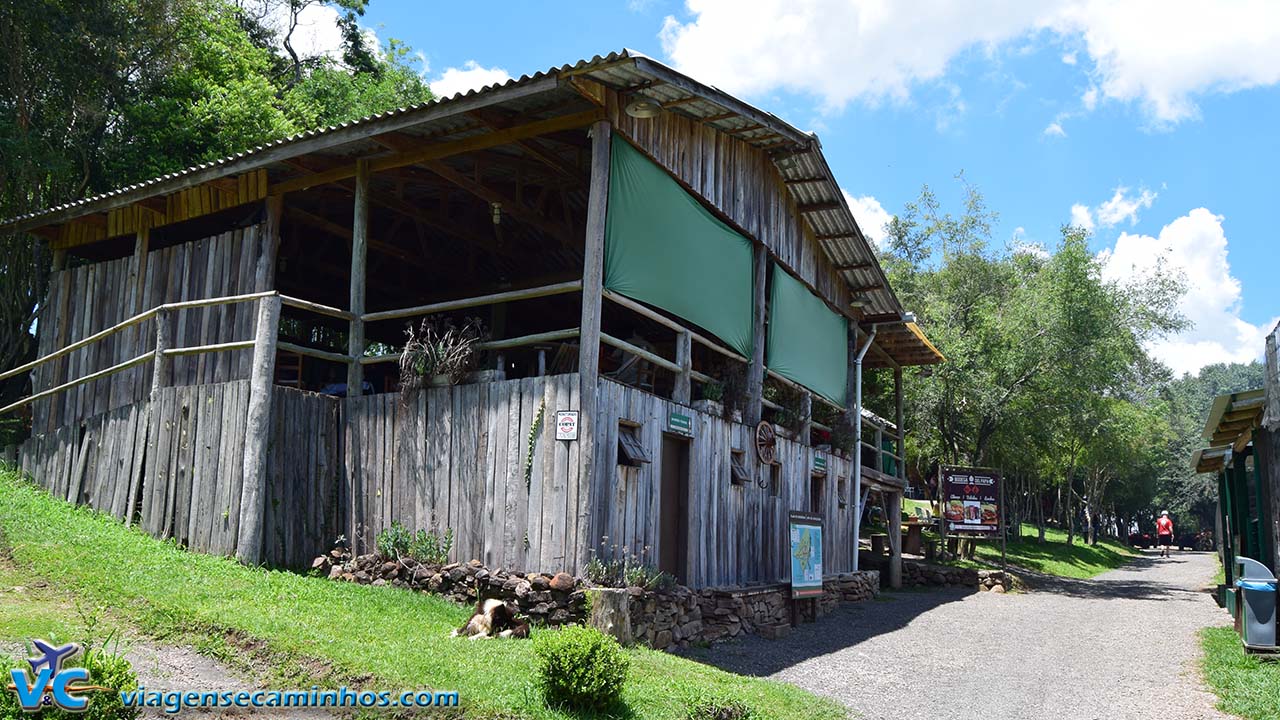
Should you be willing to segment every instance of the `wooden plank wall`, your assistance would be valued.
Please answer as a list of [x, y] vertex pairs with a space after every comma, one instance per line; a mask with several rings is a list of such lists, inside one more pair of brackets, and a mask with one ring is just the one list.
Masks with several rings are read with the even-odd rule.
[[126, 516], [131, 483], [141, 476], [147, 432], [147, 406], [146, 402], [135, 405], [121, 407], [88, 419], [81, 425], [63, 427], [49, 433], [30, 437], [22, 446], [19, 457], [20, 467], [53, 495], [71, 502], [89, 505], [98, 510], [123, 520]]
[[767, 152], [686, 117], [669, 111], [651, 119], [633, 119], [623, 111], [616, 92], [608, 90], [605, 94], [607, 116], [615, 129], [754, 238], [762, 242], [793, 272], [818, 290], [821, 295], [837, 307], [848, 307], [849, 297], [848, 287], [816, 241], [806, 235], [806, 226]]
[[145, 471], [139, 491], [140, 527], [158, 538], [173, 538], [189, 549], [227, 556], [235, 551], [239, 518], [238, 506], [242, 488], [244, 429], [249, 393], [249, 382], [242, 380], [224, 383], [162, 388], [154, 401], [148, 435]]
[[[754, 451], [753, 428], [701, 413], [670, 401], [602, 378], [600, 384], [596, 468], [606, 474], [605, 495], [597, 508], [598, 537], [591, 537], [593, 549], [605, 555], [625, 550], [656, 562], [661, 546], [658, 515], [661, 504], [662, 441], [670, 412], [676, 411], [693, 417], [693, 436], [690, 440], [689, 496], [689, 583], [694, 587], [726, 586], [789, 580], [790, 567], [786, 551], [787, 511], [810, 511], [810, 488], [814, 451], [801, 443], [779, 438], [780, 495], [773, 497], [767, 477], [763, 479]], [[847, 572], [853, 567], [853, 501], [839, 508], [838, 478], [846, 477], [846, 493], [852, 495], [852, 461], [829, 456], [823, 498], [825, 572]], [[653, 462], [632, 468], [617, 464], [617, 437], [621, 423], [636, 425], [643, 443], [652, 453]], [[740, 449], [753, 481], [744, 485], [731, 482], [731, 451]]]
[[[142, 298], [142, 310], [175, 301], [253, 293], [254, 265], [258, 250], [259, 225], [149, 252]], [[131, 280], [133, 257], [78, 266], [55, 274], [39, 322], [39, 353], [43, 355], [132, 317]], [[150, 390], [151, 366], [147, 364], [73, 389], [33, 405], [33, 433], [44, 433], [145, 399]], [[34, 375], [34, 390], [39, 391], [132, 358], [154, 349], [154, 323], [147, 322], [113, 335], [40, 368]], [[175, 347], [251, 339], [256, 310], [252, 302], [179, 311], [170, 319]], [[173, 385], [208, 384], [248, 378], [251, 350], [174, 358]]]
[[263, 561], [272, 566], [303, 568], [317, 555], [327, 550], [344, 530], [342, 506], [345, 501], [342, 458], [341, 399], [280, 386], [273, 389], [271, 430], [272, 438], [268, 456], [268, 486], [264, 522], [264, 544]]
[[[345, 400], [344, 455], [347, 508], [345, 531], [358, 552], [372, 551], [377, 533], [397, 519], [411, 529], [454, 530], [453, 560], [479, 559], [489, 566], [535, 571], [580, 571], [585, 565], [589, 500], [576, 443], [554, 440], [555, 410], [578, 409], [578, 379], [576, 373], [424, 390], [403, 403], [397, 393]], [[529, 436], [540, 409], [544, 408], [527, 484], [524, 470], [529, 456]]]

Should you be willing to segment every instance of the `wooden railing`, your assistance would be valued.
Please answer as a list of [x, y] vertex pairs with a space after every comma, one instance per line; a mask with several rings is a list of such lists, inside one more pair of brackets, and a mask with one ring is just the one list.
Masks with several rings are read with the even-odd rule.
[[34, 370], [86, 347], [150, 320], [154, 320], [157, 344], [154, 350], [104, 369], [89, 373], [51, 388], [36, 392], [0, 409], [0, 415], [14, 411], [41, 399], [50, 397], [87, 383], [151, 362], [155, 363], [153, 387], [163, 384], [172, 357], [195, 355], [254, 348], [254, 340], [186, 347], [169, 347], [167, 319], [170, 313], [196, 308], [256, 301], [276, 296], [275, 291], [177, 302], [159, 305], [82, 339], [71, 343], [31, 362], [0, 373], [1, 380]]

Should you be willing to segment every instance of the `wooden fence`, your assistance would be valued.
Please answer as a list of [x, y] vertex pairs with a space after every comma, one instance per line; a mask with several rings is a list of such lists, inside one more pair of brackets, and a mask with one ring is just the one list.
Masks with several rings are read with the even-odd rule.
[[581, 570], [585, 562], [587, 488], [582, 486], [577, 443], [555, 441], [554, 420], [556, 409], [578, 409], [578, 375], [565, 374], [423, 390], [403, 402], [397, 393], [345, 400], [345, 461], [349, 507], [345, 529], [359, 552], [372, 550], [375, 534], [397, 520], [412, 529], [453, 529], [454, 560], [478, 559], [490, 566], [530, 570]]

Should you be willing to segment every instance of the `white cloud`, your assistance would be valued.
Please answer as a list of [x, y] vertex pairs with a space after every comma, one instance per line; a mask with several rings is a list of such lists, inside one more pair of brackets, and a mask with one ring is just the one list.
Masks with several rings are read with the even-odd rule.
[[430, 88], [437, 97], [446, 98], [461, 93], [491, 85], [504, 83], [512, 79], [510, 74], [506, 70], [499, 67], [486, 68], [481, 66], [474, 60], [470, 60], [465, 63], [463, 68], [451, 67], [447, 68], [440, 77], [430, 82]]
[[1176, 374], [1194, 373], [1206, 365], [1223, 362], [1248, 362], [1261, 357], [1267, 332], [1280, 318], [1274, 318], [1262, 325], [1252, 325], [1241, 318], [1242, 300], [1240, 281], [1231, 275], [1227, 257], [1229, 245], [1222, 226], [1223, 218], [1204, 208], [1198, 208], [1163, 227], [1157, 237], [1122, 233], [1113, 248], [1102, 252], [1104, 278], [1120, 282], [1151, 272], [1162, 259], [1170, 271], [1182, 273], [1187, 283], [1186, 294], [1180, 303], [1180, 310], [1193, 324], [1192, 328], [1176, 336], [1156, 341], [1149, 348], [1153, 355], [1172, 368]]
[[1128, 187], [1120, 186], [1115, 189], [1112, 197], [1093, 208], [1081, 203], [1073, 204], [1070, 210], [1070, 224], [1090, 232], [1098, 228], [1111, 228], [1127, 220], [1131, 226], [1137, 223], [1140, 211], [1150, 208], [1159, 194], [1141, 187], [1136, 195], [1131, 195]]
[[1090, 232], [1094, 231], [1095, 225], [1092, 213], [1089, 207], [1085, 205], [1077, 203], [1072, 205], [1070, 213], [1071, 217], [1070, 224]]
[[1043, 135], [1050, 137], [1066, 137], [1067, 134], [1060, 123], [1057, 121], [1052, 121], [1043, 131]]
[[1064, 64], [1072, 66], [1076, 65], [1078, 60], [1076, 52], [1069, 52], [1062, 55], [1061, 59]]
[[1059, 41], [1071, 47], [1062, 57], [1069, 65], [1074, 58], [1092, 86], [1081, 99], [1088, 110], [1101, 99], [1139, 103], [1157, 126], [1196, 116], [1196, 96], [1280, 83], [1280, 4], [1263, 0], [1208, 2], [1201, 0], [1050, 0], [1032, 3], [1015, 0], [997, 0], [978, 4], [935, 0], [923, 3], [886, 2], [882, 0], [686, 0], [687, 18], [667, 17], [659, 35], [666, 53], [679, 69], [734, 93], [757, 95], [783, 90], [816, 96], [825, 112], [839, 111], [852, 101], [906, 100], [913, 86], [942, 79], [950, 63], [963, 52], [975, 49], [995, 58], [994, 49], [1007, 45], [1015, 52], [1034, 43]]
[[892, 219], [892, 215], [884, 209], [880, 202], [873, 196], [868, 196], [855, 197], [846, 191], [842, 190], [846, 201], [859, 227], [867, 238], [873, 242], [876, 247], [882, 247], [887, 236], [886, 227]]
[[1129, 196], [1127, 187], [1117, 187], [1112, 198], [1099, 205], [1096, 210], [1096, 215], [1099, 225], [1106, 227], [1111, 227], [1127, 220], [1131, 226], [1137, 223], [1139, 211], [1150, 208], [1158, 194], [1145, 188], [1141, 189], [1137, 196]]

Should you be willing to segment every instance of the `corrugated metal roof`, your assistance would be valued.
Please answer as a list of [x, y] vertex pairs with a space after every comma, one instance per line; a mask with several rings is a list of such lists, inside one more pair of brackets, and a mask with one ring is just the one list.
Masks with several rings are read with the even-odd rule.
[[[563, 85], [576, 76], [584, 76], [616, 90], [656, 100], [668, 111], [688, 116], [768, 152], [814, 236], [855, 296], [862, 297], [865, 316], [898, 319], [904, 310], [886, 278], [871, 245], [859, 227], [823, 155], [817, 137], [797, 129], [777, 117], [707, 85], [703, 85], [642, 54], [626, 49], [552, 68], [495, 85], [373, 115], [359, 120], [301, 133], [214, 161], [91, 197], [17, 217], [0, 224], [9, 230], [29, 230], [186, 188], [214, 178], [260, 168], [283, 171], [290, 169], [281, 163], [309, 153], [342, 160], [380, 150], [368, 137], [396, 130], [423, 138], [447, 136], [454, 139], [489, 131], [475, 125], [468, 111], [495, 105], [528, 114], [569, 99], [583, 100], [574, 90]], [[904, 365], [943, 361], [943, 357], [918, 330], [894, 329], [924, 343], [904, 359]]]

